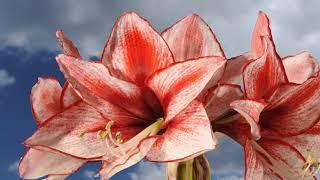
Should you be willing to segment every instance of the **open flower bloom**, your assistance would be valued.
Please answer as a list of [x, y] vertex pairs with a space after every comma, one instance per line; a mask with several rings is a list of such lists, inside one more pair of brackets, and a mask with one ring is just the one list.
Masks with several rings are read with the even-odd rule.
[[315, 144], [320, 132], [316, 128], [320, 118], [320, 78], [318, 72], [318, 65], [315, 59], [306, 53], [302, 53], [297, 55], [281, 59], [275, 49], [266, 15], [260, 12], [253, 36], [253, 43], [251, 53], [256, 59], [250, 61], [245, 65], [243, 73], [244, 89], [244, 98], [240, 99], [241, 94], [229, 105], [236, 111], [243, 116], [235, 115], [231, 120], [222, 122], [214, 128], [227, 134], [244, 146], [245, 154], [245, 179], [313, 179], [313, 176], [303, 176], [305, 172], [310, 171], [309, 166], [305, 164], [307, 156], [305, 147], [318, 151]]
[[[54, 180], [63, 179], [80, 168], [87, 161], [65, 155], [56, 151], [45, 148], [36, 147], [34, 148], [29, 148], [28, 150], [21, 160], [19, 167], [20, 176], [24, 179], [35, 179], [47, 176], [47, 179]], [[45, 122], [47, 120], [63, 111], [71, 105], [81, 100], [80, 98], [67, 82], [62, 89], [57, 79], [52, 78], [39, 78], [38, 82], [33, 86], [30, 98], [32, 111], [37, 124], [40, 128]], [[65, 52], [73, 56], [80, 57], [80, 54], [71, 41], [66, 38], [60, 30], [57, 35]], [[88, 106], [89, 110], [93, 107]], [[68, 124], [68, 121], [64, 122]]]
[[215, 148], [217, 142], [212, 132], [210, 123], [202, 103], [197, 99], [208, 84], [216, 82], [220, 78], [226, 62], [225, 58], [213, 56], [200, 57], [184, 61], [176, 62], [167, 44], [157, 32], [152, 28], [148, 22], [134, 13], [126, 13], [118, 19], [104, 49], [100, 62], [90, 62], [66, 53], [56, 57], [57, 61], [69, 84], [83, 100], [70, 106], [41, 124], [39, 128], [25, 143], [30, 148], [43, 148], [62, 153], [68, 156], [88, 161], [103, 160], [103, 164], [99, 174], [104, 178], [108, 178], [119, 171], [136, 163], [145, 157], [150, 161], [167, 162], [189, 159]]

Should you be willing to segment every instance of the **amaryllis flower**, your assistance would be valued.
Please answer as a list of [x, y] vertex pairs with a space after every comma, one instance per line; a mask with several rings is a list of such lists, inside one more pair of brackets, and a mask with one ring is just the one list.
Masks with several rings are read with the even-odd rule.
[[[203, 105], [197, 98], [209, 83], [217, 82], [221, 77], [220, 72], [224, 69], [226, 60], [222, 57], [208, 56], [191, 59], [181, 62], [175, 62], [172, 54], [166, 43], [158, 33], [152, 28], [148, 22], [134, 13], [126, 13], [118, 19], [104, 49], [100, 62], [87, 61], [69, 54], [58, 55], [56, 59], [70, 86], [74, 88], [83, 101], [73, 104], [63, 111], [45, 122], [25, 143], [29, 148], [42, 147], [63, 153], [68, 156], [86, 160], [103, 160], [103, 165], [100, 172], [103, 178], [107, 178], [119, 171], [139, 161], [144, 157], [151, 161], [164, 162], [179, 161], [194, 157], [215, 148], [217, 142], [212, 133], [210, 123]], [[96, 111], [87, 111], [81, 110], [88, 104], [96, 110], [102, 118], [96, 118]]]
[[[273, 42], [267, 16], [260, 11], [258, 20], [253, 34], [252, 49], [250, 53], [251, 57], [257, 58], [250, 61], [245, 65], [243, 73], [244, 89], [244, 98], [233, 101], [230, 106], [236, 111], [244, 117], [242, 118], [237, 115], [230, 119], [222, 121], [216, 125], [215, 129], [222, 131], [232, 137], [244, 146], [245, 154], [245, 162], [246, 168], [245, 179], [313, 179], [312, 175], [303, 177], [303, 171], [310, 171], [304, 168], [306, 157], [303, 146], [311, 143], [306, 141], [302, 141], [306, 136], [310, 137], [312, 133], [318, 133], [314, 126], [320, 121], [320, 78], [318, 72], [318, 65], [315, 59], [306, 53], [304, 53], [282, 59], [277, 53]], [[316, 143], [315, 139], [309, 139], [312, 143]]]
[[[21, 160], [19, 167], [20, 176], [25, 179], [36, 179], [48, 175], [47, 179], [51, 180], [56, 179], [63, 179], [77, 170], [87, 162], [84, 160], [68, 156], [62, 153], [43, 147], [35, 147], [28, 150]], [[40, 128], [55, 115], [63, 111], [71, 105], [82, 100], [79, 97], [67, 82], [62, 89], [57, 79], [51, 78], [39, 78], [38, 82], [32, 89], [30, 98], [32, 111], [37, 124]], [[57, 39], [60, 41], [65, 53], [75, 57], [81, 57], [77, 49], [70, 40], [65, 37], [62, 31], [57, 31]], [[88, 109], [83, 111], [93, 111], [93, 108], [87, 105], [82, 105], [87, 107]], [[96, 112], [97, 118], [101, 118], [98, 112]], [[68, 121], [64, 122], [68, 124]]]

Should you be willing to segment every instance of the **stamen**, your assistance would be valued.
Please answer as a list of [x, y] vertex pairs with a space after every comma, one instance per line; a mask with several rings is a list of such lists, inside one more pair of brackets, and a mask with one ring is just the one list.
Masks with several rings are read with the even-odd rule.
[[115, 136], [115, 140], [114, 137], [112, 135], [111, 128], [114, 123], [113, 121], [109, 121], [105, 127], [105, 130], [99, 130], [97, 133], [97, 138], [100, 139], [105, 140], [107, 138], [109, 139], [111, 143], [118, 147], [119, 145], [123, 143], [122, 135], [121, 132], [117, 132]]
[[100, 129], [97, 133], [97, 137], [98, 139], [102, 139], [102, 135], [103, 131], [101, 130]]
[[109, 121], [106, 126], [105, 129], [107, 131], [110, 133], [111, 133], [111, 128], [114, 123], [113, 121]]
[[82, 131], [79, 133], [79, 137], [83, 137], [86, 133], [86, 131]]
[[122, 133], [118, 131], [116, 134], [116, 141], [118, 144], [122, 144], [123, 143], [122, 134]]
[[303, 178], [306, 174], [309, 169], [310, 171], [309, 175], [312, 176], [316, 175], [320, 170], [320, 159], [316, 159], [314, 158], [312, 153], [310, 149], [307, 149], [307, 154], [306, 161], [303, 166], [302, 168], [303, 172], [302, 171], [302, 176]]

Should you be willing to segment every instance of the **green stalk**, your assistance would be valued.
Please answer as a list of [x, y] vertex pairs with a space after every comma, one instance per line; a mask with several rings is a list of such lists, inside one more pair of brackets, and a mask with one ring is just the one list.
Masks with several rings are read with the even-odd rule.
[[177, 180], [193, 180], [193, 159], [190, 160], [182, 162], [179, 163], [177, 176]]

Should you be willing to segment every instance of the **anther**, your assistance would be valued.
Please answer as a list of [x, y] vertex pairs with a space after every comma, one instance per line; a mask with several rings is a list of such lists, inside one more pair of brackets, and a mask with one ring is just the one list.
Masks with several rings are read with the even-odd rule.
[[116, 141], [118, 144], [122, 144], [123, 143], [122, 134], [122, 133], [118, 131], [116, 134]]
[[109, 121], [106, 126], [105, 129], [106, 131], [111, 132], [111, 128], [114, 123], [113, 121]]
[[302, 171], [302, 176], [303, 178], [309, 169], [310, 171], [310, 175], [316, 175], [320, 170], [320, 160], [314, 158], [310, 149], [307, 149], [307, 154], [306, 161], [303, 166], [302, 168], [303, 172]]
[[79, 137], [83, 137], [86, 133], [86, 131], [81, 131], [79, 135]]
[[101, 130], [100, 129], [97, 133], [97, 137], [98, 139], [102, 139], [102, 135], [103, 131]]

